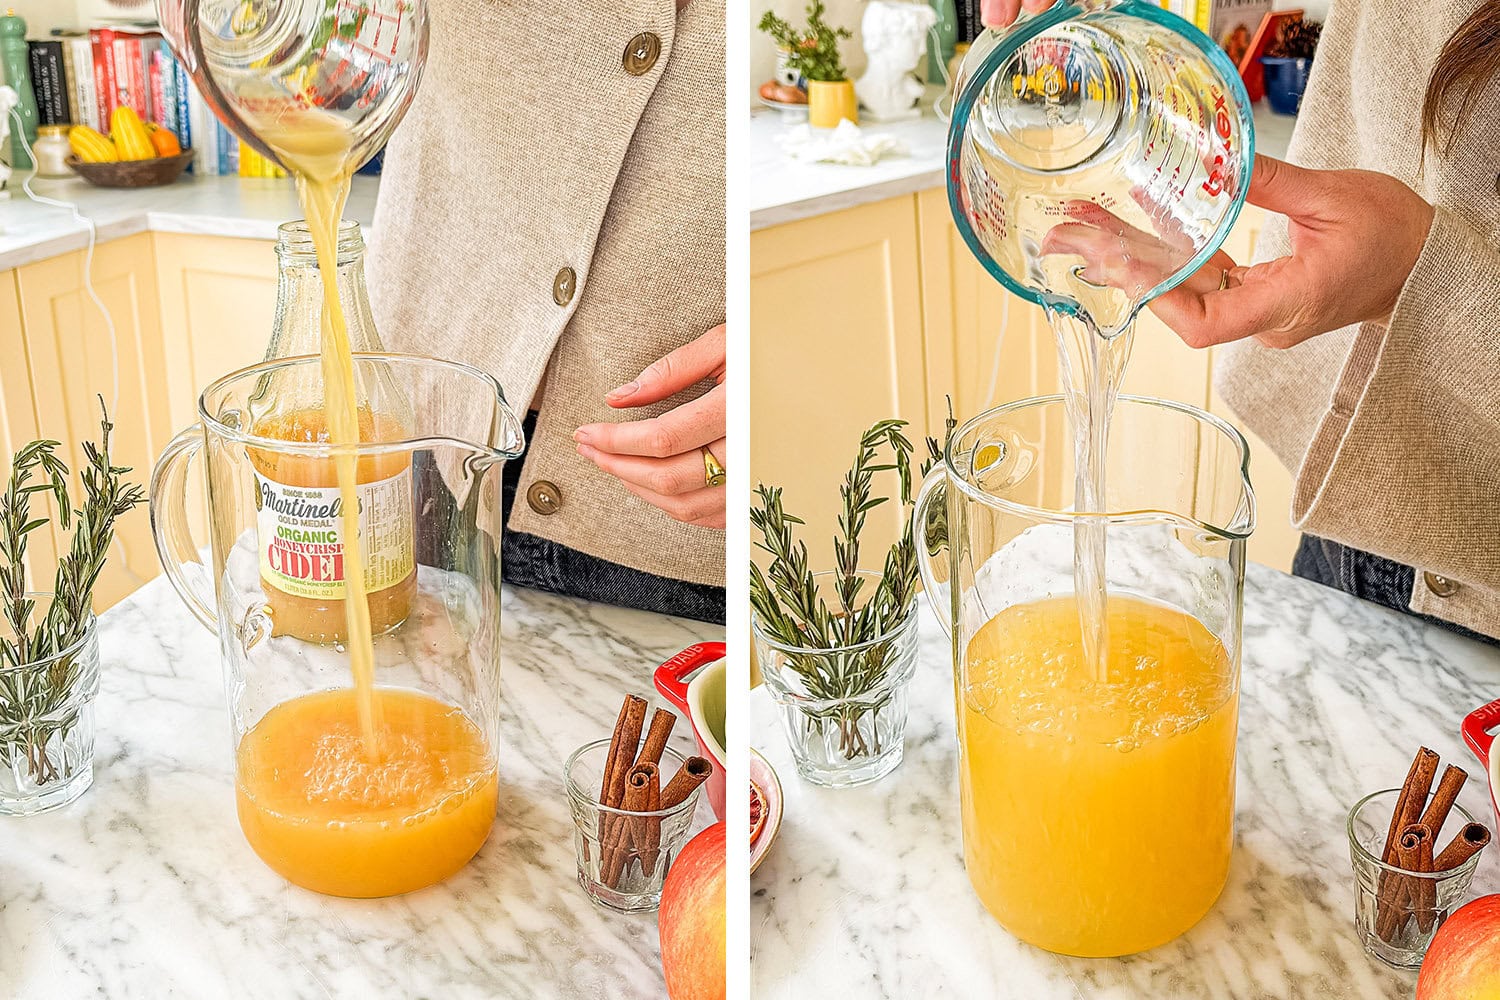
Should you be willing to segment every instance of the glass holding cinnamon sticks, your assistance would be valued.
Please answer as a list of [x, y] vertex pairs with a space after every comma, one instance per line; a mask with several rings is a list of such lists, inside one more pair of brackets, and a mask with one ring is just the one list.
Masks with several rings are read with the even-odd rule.
[[625, 913], [656, 909], [668, 868], [687, 839], [701, 786], [714, 768], [705, 757], [685, 757], [666, 745], [677, 717], [666, 709], [657, 709], [646, 726], [646, 700], [632, 694], [625, 699], [611, 737], [586, 744], [573, 753], [565, 765], [565, 777], [575, 828], [575, 844], [579, 883], [594, 902]]
[[1356, 926], [1367, 952], [1397, 968], [1417, 968], [1442, 921], [1464, 903], [1481, 850], [1488, 844], [1491, 833], [1456, 801], [1468, 775], [1461, 768], [1449, 764], [1438, 778], [1439, 755], [1424, 747], [1418, 751], [1402, 787], [1376, 792], [1360, 800], [1349, 813], [1347, 826], [1351, 858], [1356, 878]]

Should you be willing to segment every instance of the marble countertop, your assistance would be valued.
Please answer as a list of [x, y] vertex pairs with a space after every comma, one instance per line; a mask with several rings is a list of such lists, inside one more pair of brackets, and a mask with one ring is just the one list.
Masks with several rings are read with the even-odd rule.
[[[764, 109], [752, 113], [749, 132], [748, 198], [752, 231], [867, 203], [942, 186], [945, 181], [944, 161], [948, 126], [928, 108], [920, 119], [888, 123], [864, 123], [866, 131], [892, 135], [906, 144], [909, 155], [882, 160], [868, 167], [798, 162], [787, 157], [777, 143], [777, 137], [796, 124], [777, 111]], [[1257, 151], [1284, 158], [1296, 118], [1274, 114], [1263, 100], [1255, 105]]]
[[[1176, 942], [1126, 959], [1090, 960], [1055, 956], [1015, 940], [990, 917], [969, 886], [962, 858], [949, 643], [927, 608], [921, 609], [921, 657], [913, 689], [903, 765], [881, 782], [855, 790], [821, 789], [799, 780], [765, 688], [751, 695], [751, 739], [777, 769], [787, 795], [779, 838], [751, 881], [752, 975], [761, 1000], [829, 995], [900, 998], [955, 996], [1216, 1000], [1409, 998], [1416, 974], [1394, 971], [1364, 953], [1353, 927], [1353, 881], [1343, 823], [1349, 806], [1368, 791], [1400, 784], [1418, 744], [1425, 744], [1472, 775], [1458, 801], [1478, 816], [1490, 816], [1481, 770], [1458, 736], [1461, 717], [1500, 693], [1500, 651], [1257, 564], [1247, 567], [1245, 638], [1238, 746], [1237, 839], [1228, 884], [1212, 912]], [[1480, 861], [1473, 893], [1500, 892], [1500, 853], [1491, 848]]]
[[[583, 742], [609, 735], [625, 690], [651, 695], [653, 667], [692, 642], [723, 637], [718, 627], [507, 588], [503, 597], [501, 784], [497, 820], [487, 844], [467, 868], [438, 886], [397, 898], [361, 901], [321, 896], [289, 885], [255, 858], [236, 824], [228, 726], [216, 639], [192, 618], [160, 578], [101, 617], [102, 685], [98, 700], [95, 785], [71, 806], [36, 817], [0, 819], [0, 995], [10, 1000], [106, 996], [114, 1000], [159, 1000], [166, 997], [303, 998], [657, 998], [663, 994], [655, 913], [623, 916], [593, 905], [576, 883], [571, 819], [560, 770], [567, 755]], [[680, 719], [672, 740], [677, 749], [693, 753], [691, 728]], [[713, 821], [704, 799], [693, 829]]]
[[[290, 179], [242, 178], [235, 176], [187, 176], [168, 186], [140, 189], [108, 189], [95, 187], [78, 178], [33, 181], [33, 190], [46, 198], [77, 203], [81, 213], [95, 222], [100, 242], [149, 231], [275, 240], [279, 224], [302, 217]], [[0, 270], [10, 269], [85, 247], [87, 230], [67, 209], [31, 202], [22, 190], [17, 176], [9, 184], [10, 199], [0, 201]], [[379, 180], [373, 177], [355, 177], [345, 217], [359, 222], [367, 231], [373, 216]]]

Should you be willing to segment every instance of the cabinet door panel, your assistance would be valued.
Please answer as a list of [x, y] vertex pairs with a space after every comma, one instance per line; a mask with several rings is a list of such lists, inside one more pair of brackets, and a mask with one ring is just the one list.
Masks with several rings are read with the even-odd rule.
[[[855, 453], [860, 433], [879, 420], [898, 416], [913, 422], [908, 434], [915, 441], [925, 430], [926, 402], [914, 198], [905, 196], [755, 232], [751, 244], [751, 484], [782, 485], [785, 509], [802, 518], [814, 568], [833, 567], [832, 541], [840, 508], [838, 488]], [[890, 502], [870, 511], [862, 537], [865, 567], [878, 568], [890, 543], [899, 537], [902, 520], [899, 505]], [[894, 490], [894, 473], [880, 473], [876, 489]]]
[[[17, 273], [13, 270], [0, 273], [0, 365], [0, 474], [0, 479], [8, 480], [13, 457], [19, 449], [42, 436], [38, 430], [35, 395], [32, 389], [30, 361], [21, 317]], [[56, 557], [55, 525], [46, 529], [38, 529], [28, 535], [25, 563], [27, 578], [32, 589], [49, 590], [55, 573]], [[41, 500], [36, 500], [33, 507], [39, 511]]]
[[274, 318], [277, 266], [271, 241], [159, 233], [154, 235], [159, 280], [163, 336], [172, 347], [165, 372], [174, 428], [180, 429], [196, 420], [196, 401], [203, 388], [220, 376], [257, 362], [263, 357]]
[[[99, 396], [109, 403], [114, 392], [116, 352], [118, 365], [118, 399], [110, 409], [115, 428], [111, 444], [114, 463], [131, 467], [130, 479], [144, 485], [169, 430], [167, 403], [159, 378], [167, 362], [160, 334], [155, 273], [148, 235], [101, 243], [94, 252], [93, 285], [113, 320], [115, 336], [113, 352], [107, 322], [84, 288], [85, 253], [73, 252], [19, 269], [18, 289], [39, 431], [63, 442], [62, 451], [75, 476], [85, 461], [81, 442], [99, 438]], [[117, 523], [115, 548], [96, 589], [96, 609], [108, 608], [160, 571], [144, 503]]]

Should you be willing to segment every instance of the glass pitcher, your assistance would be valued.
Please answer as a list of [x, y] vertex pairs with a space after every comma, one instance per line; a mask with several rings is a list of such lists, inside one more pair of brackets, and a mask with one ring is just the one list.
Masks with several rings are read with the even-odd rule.
[[1071, 315], [1082, 310], [1105, 332], [1122, 329], [1142, 304], [1173, 287], [1207, 261], [1227, 237], [1245, 198], [1254, 157], [1251, 105], [1236, 69], [1220, 47], [1190, 23], [1145, 0], [1061, 0], [1043, 13], [1023, 16], [1008, 30], [986, 30], [971, 47], [957, 75], [947, 154], [949, 201], [958, 229], [977, 259], [1009, 290], [1036, 304]]
[[[365, 352], [354, 356], [362, 380], [395, 386], [411, 405], [410, 430], [401, 438], [354, 445], [360, 467], [382, 471], [361, 494], [358, 529], [367, 552], [380, 553], [382, 535], [414, 565], [397, 614], [376, 608], [382, 592], [369, 588], [374, 637], [374, 690], [356, 689], [343, 640], [306, 627], [307, 604], [286, 601], [287, 590], [340, 601], [342, 544], [327, 535], [338, 493], [285, 473], [331, 466], [333, 445], [253, 434], [267, 385], [302, 382], [316, 375], [321, 358], [307, 355], [261, 363], [215, 380], [199, 397], [199, 423], [177, 435], [158, 460], [151, 481], [151, 524], [165, 573], [191, 611], [220, 637], [234, 749], [238, 814], [248, 842], [267, 864], [297, 885], [329, 894], [366, 897], [403, 893], [439, 881], [465, 865], [487, 838], [497, 804], [502, 463], [523, 452], [522, 426], [493, 377], [461, 363]], [[208, 494], [211, 559], [205, 563], [191, 538], [187, 510], [187, 472], [194, 457], [203, 459]], [[365, 574], [392, 573], [371, 560]], [[268, 466], [282, 473], [269, 489]]]
[[[964, 852], [971, 883], [991, 914], [1018, 938], [1050, 951], [1085, 957], [1119, 956], [1155, 947], [1186, 931], [1210, 909], [1226, 880], [1233, 837], [1234, 776], [1245, 546], [1255, 521], [1246, 442], [1230, 424], [1185, 404], [1121, 395], [1111, 427], [1106, 511], [1074, 511], [1071, 435], [1061, 395], [1020, 401], [985, 411], [955, 430], [941, 465], [925, 481], [913, 517], [926, 593], [953, 642]], [[1090, 526], [1105, 521], [1108, 655], [1098, 666], [1084, 656], [1074, 586], [1074, 521], [1086, 517]]]
[[158, 18], [165, 36], [211, 110], [237, 136], [273, 162], [282, 162], [259, 134], [316, 113], [347, 132], [357, 163], [364, 163], [384, 146], [414, 97], [426, 59], [429, 33], [425, 0], [156, 0]]

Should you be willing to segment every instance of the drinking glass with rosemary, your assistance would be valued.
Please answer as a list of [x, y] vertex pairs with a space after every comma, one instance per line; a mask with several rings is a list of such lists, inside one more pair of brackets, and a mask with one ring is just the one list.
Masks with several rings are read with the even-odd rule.
[[[80, 796], [91, 785], [94, 740], [93, 699], [98, 689], [98, 652], [92, 603], [93, 590], [106, 561], [117, 519], [145, 500], [141, 489], [122, 478], [131, 469], [113, 465], [108, 447], [112, 425], [104, 415], [100, 442], [84, 442], [85, 466], [80, 473], [82, 503], [75, 508], [68, 493], [69, 470], [58, 454], [58, 441], [36, 440], [15, 453], [0, 504], [0, 814], [31, 814], [60, 806]], [[73, 532], [66, 552], [59, 561], [51, 593], [31, 591], [27, 578], [26, 555], [28, 537], [49, 523], [48, 515], [33, 512], [33, 500], [50, 500], [59, 529]]]
[[[750, 517], [760, 537], [756, 545], [770, 555], [764, 569], [752, 561], [750, 568], [752, 622], [758, 663], [768, 688], [777, 703], [799, 773], [812, 783], [847, 788], [879, 779], [901, 764], [907, 710], [907, 688], [915, 670], [917, 647], [915, 600], [918, 572], [910, 518], [913, 444], [902, 434], [906, 422], [885, 419], [862, 434], [854, 460], [840, 488], [842, 507], [834, 540], [835, 568], [817, 573], [810, 567], [806, 542], [797, 538], [793, 527], [805, 523], [783, 509], [781, 488], [760, 484]], [[894, 498], [906, 509], [901, 536], [886, 550], [881, 571], [861, 570], [861, 535], [869, 511], [893, 498], [874, 494], [874, 476], [881, 472], [894, 472], [899, 486]], [[940, 454], [936, 440], [928, 439], [923, 476]], [[881, 449], [890, 451], [890, 462], [877, 461]]]

